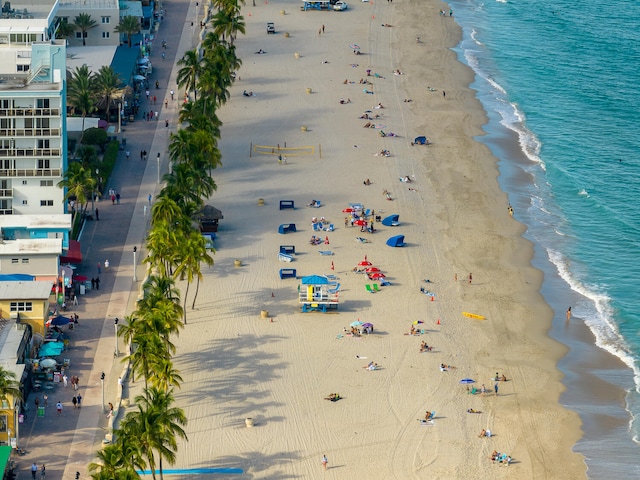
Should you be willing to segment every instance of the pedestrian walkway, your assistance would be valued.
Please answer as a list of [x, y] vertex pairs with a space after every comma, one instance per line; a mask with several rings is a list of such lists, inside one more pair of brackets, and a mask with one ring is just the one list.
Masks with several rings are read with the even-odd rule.
[[[116, 359], [115, 318], [122, 319], [133, 310], [146, 269], [141, 263], [144, 254], [144, 241], [150, 218], [148, 195], [156, 196], [160, 189], [157, 178], [168, 171], [168, 135], [175, 130], [179, 108], [179, 94], [172, 103], [169, 92], [173, 87], [177, 92], [175, 63], [183, 53], [182, 47], [190, 48], [194, 33], [186, 16], [195, 14], [187, 0], [178, 0], [169, 4], [170, 15], [165, 14], [151, 57], [154, 67], [151, 83], [159, 82], [160, 89], [153, 92], [158, 98], [156, 105], [143, 105], [141, 110], [159, 111], [158, 120], [147, 122], [139, 119], [123, 128], [122, 136], [127, 138], [126, 150], [134, 152], [128, 160], [122, 150], [105, 190], [113, 189], [120, 193], [120, 204], [113, 204], [107, 199], [95, 203], [100, 212], [100, 221], [87, 221], [81, 236], [83, 262], [76, 273], [91, 278], [100, 277], [99, 289], [78, 297], [79, 305], [70, 307], [67, 313], [78, 313], [80, 323], [70, 332], [71, 342], [63, 357], [69, 360], [68, 377], [79, 376], [79, 386], [76, 392], [70, 384], [65, 388], [62, 383], [55, 384], [52, 390], [30, 394], [25, 403], [28, 408], [26, 418], [20, 429], [18, 444], [28, 452], [15, 458], [17, 479], [31, 478], [30, 466], [34, 461], [40, 466], [45, 463], [48, 479], [73, 479], [78, 471], [82, 479], [89, 478], [88, 467], [109, 431], [109, 423], [103, 403], [114, 403], [119, 394], [118, 377], [123, 376], [125, 347], [120, 339], [117, 348], [119, 355]], [[45, 393], [49, 398], [42, 417], [36, 416], [35, 399], [43, 406]], [[137, 282], [133, 282], [134, 246], [137, 247]], [[166, 61], [161, 61], [161, 39], [167, 40]], [[75, 409], [71, 399], [79, 393], [82, 397], [81, 407]], [[140, 161], [137, 151], [148, 151], [148, 161]], [[56, 404], [59, 400], [63, 405], [62, 415], [56, 415]], [[125, 396], [129, 387], [125, 382]], [[104, 383], [100, 376], [104, 372]]]

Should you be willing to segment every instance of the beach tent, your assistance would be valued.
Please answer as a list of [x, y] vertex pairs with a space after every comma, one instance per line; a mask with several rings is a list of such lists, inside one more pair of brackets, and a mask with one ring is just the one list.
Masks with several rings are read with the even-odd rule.
[[381, 223], [385, 226], [399, 226], [399, 214], [393, 214], [383, 219]]
[[52, 356], [59, 356], [64, 349], [64, 344], [61, 342], [48, 342], [43, 344], [40, 348], [39, 353], [40, 358]]
[[426, 136], [419, 136], [415, 138], [413, 143], [416, 145], [425, 145], [429, 144], [429, 142]]
[[396, 236], [390, 237], [386, 242], [387, 245], [391, 247], [401, 247], [405, 246], [405, 245], [404, 241], [405, 237], [404, 235], [398, 235]]

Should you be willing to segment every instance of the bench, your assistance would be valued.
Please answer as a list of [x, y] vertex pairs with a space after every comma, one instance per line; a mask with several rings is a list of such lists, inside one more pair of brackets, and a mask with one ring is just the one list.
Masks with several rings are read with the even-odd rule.
[[297, 274], [296, 269], [290, 269], [286, 268], [284, 269], [280, 269], [279, 271], [279, 275], [280, 279], [291, 278], [297, 278]]
[[280, 253], [291, 255], [295, 255], [295, 246], [291, 245], [281, 245], [279, 250], [279, 254]]
[[296, 232], [296, 225], [294, 224], [281, 224], [278, 229], [278, 233], [281, 234], [285, 234], [291, 232]]
[[280, 210], [287, 209], [295, 209], [294, 202], [293, 200], [280, 200], [279, 204], [279, 208]]

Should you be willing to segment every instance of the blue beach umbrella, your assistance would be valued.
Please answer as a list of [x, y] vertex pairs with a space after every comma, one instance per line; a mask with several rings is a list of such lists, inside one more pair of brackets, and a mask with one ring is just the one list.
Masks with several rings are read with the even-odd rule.
[[470, 384], [475, 383], [475, 380], [474, 380], [470, 378], [465, 378], [459, 381], [461, 382], [458, 383], [465, 384]]

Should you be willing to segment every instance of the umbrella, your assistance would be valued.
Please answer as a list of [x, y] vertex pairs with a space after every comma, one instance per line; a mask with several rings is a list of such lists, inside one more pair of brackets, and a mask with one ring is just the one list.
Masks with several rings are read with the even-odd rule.
[[458, 383], [465, 384], [470, 384], [475, 383], [475, 380], [469, 378], [465, 378], [459, 381], [461, 382]]
[[57, 361], [54, 359], [50, 358], [46, 358], [40, 362], [40, 365], [45, 368], [53, 368], [57, 365]]
[[142, 81], [145, 80], [145, 77], [141, 75], [134, 75], [134, 80], [138, 81]]
[[375, 272], [371, 274], [368, 276], [372, 279], [374, 279], [385, 278], [385, 275], [383, 273], [377, 272]]
[[360, 46], [356, 44], [351, 44], [350, 47], [352, 50], [359, 50], [360, 48]]
[[362, 226], [366, 226], [368, 223], [367, 221], [363, 220], [356, 220], [354, 223], [354, 225]]
[[373, 328], [374, 325], [371, 323], [365, 323], [361, 325], [363, 326], [361, 327], [368, 328]]
[[84, 282], [88, 280], [89, 280], [89, 278], [85, 276], [81, 275], [75, 275], [77, 276], [73, 276], [73, 280], [79, 282]]
[[365, 261], [361, 261], [358, 265], [359, 266], [371, 266], [372, 264], [371, 262], [364, 260]]
[[352, 208], [346, 208], [341, 212], [346, 213], [350, 213], [354, 211]]
[[40, 347], [39, 354], [40, 358], [52, 356], [57, 356], [61, 354], [64, 348], [64, 344], [61, 342], [47, 342]]
[[70, 318], [59, 315], [47, 321], [47, 325], [52, 326], [63, 326], [68, 324], [72, 321], [71, 320]]
[[421, 324], [425, 323], [421, 320], [417, 320], [413, 322], [414, 325]]
[[358, 320], [359, 321], [355, 321], [350, 324], [351, 327], [355, 327], [362, 326], [363, 324], [362, 322]]
[[137, 61], [138, 65], [146, 64], [149, 63], [149, 59], [147, 58], [141, 58], [138, 62]]
[[376, 272], [380, 272], [380, 269], [376, 267], [368, 267], [366, 270], [366, 272], [371, 273]]

